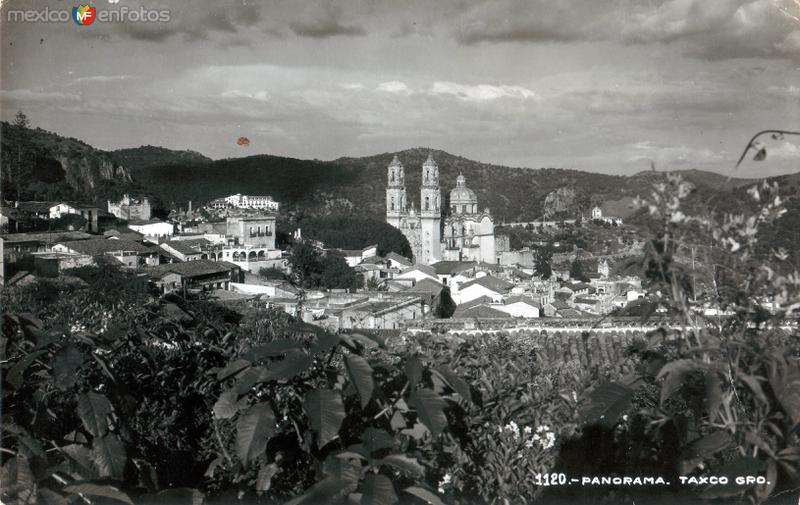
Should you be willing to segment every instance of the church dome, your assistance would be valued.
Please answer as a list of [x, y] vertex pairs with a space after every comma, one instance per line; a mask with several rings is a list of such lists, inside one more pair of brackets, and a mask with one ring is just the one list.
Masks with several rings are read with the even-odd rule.
[[475, 193], [466, 186], [463, 174], [458, 174], [456, 187], [450, 192], [450, 205], [461, 205], [465, 204], [470, 205], [474, 204], [477, 205], [477, 197]]

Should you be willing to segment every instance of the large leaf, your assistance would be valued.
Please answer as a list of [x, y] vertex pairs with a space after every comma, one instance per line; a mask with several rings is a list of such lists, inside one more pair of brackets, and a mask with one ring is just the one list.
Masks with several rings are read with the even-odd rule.
[[141, 497], [141, 502], [137, 497], [137, 502], [149, 505], [203, 505], [205, 501], [203, 493], [196, 489], [186, 488], [173, 488], [158, 492], [154, 495], [148, 495]]
[[657, 379], [665, 378], [661, 388], [660, 403], [662, 407], [667, 399], [683, 385], [683, 378], [689, 373], [703, 368], [701, 364], [691, 359], [680, 359], [668, 363], [659, 371]]
[[423, 365], [419, 359], [415, 356], [412, 356], [407, 359], [405, 366], [406, 375], [408, 379], [409, 385], [409, 389], [413, 391], [415, 387], [419, 382], [422, 378], [423, 370]]
[[296, 350], [302, 347], [302, 343], [285, 339], [276, 339], [267, 343], [255, 346], [241, 356], [244, 359], [253, 362], [259, 361], [269, 357], [275, 357], [280, 356], [291, 350]]
[[250, 391], [254, 385], [260, 382], [260, 378], [263, 373], [267, 373], [267, 368], [260, 366], [258, 367], [252, 367], [248, 368], [238, 375], [234, 388], [237, 394], [243, 395]]
[[362, 408], [366, 407], [372, 396], [374, 388], [373, 371], [366, 359], [358, 355], [352, 354], [345, 357], [346, 367], [351, 381], [354, 385], [359, 395]]
[[271, 362], [265, 365], [266, 370], [262, 370], [258, 378], [258, 382], [266, 382], [274, 380], [288, 380], [305, 371], [311, 366], [313, 360], [307, 353], [294, 349], [287, 352], [285, 358], [281, 360]]
[[256, 491], [261, 492], [265, 492], [269, 490], [272, 482], [272, 478], [280, 469], [276, 463], [271, 463], [267, 464], [263, 464], [258, 474], [256, 482]]
[[416, 486], [412, 486], [402, 490], [418, 498], [431, 505], [445, 505], [440, 498], [432, 492], [424, 488]]
[[417, 476], [424, 476], [424, 469], [420, 463], [414, 458], [401, 454], [392, 454], [380, 460], [376, 463], [393, 466], [398, 469], [408, 472]]
[[460, 377], [447, 366], [441, 366], [436, 369], [436, 371], [448, 385], [462, 397], [466, 401], [471, 402], [471, 393], [469, 385], [466, 380]]
[[34, 362], [47, 352], [46, 349], [32, 352], [21, 359], [13, 366], [9, 370], [6, 376], [6, 380], [15, 388], [19, 388], [23, 382], [25, 370]]
[[53, 358], [52, 364], [54, 383], [60, 389], [65, 390], [71, 388], [75, 383], [77, 379], [76, 372], [84, 362], [85, 356], [75, 345], [68, 344], [57, 351]]
[[318, 447], [323, 447], [337, 436], [342, 423], [346, 415], [341, 396], [338, 392], [330, 390], [316, 389], [307, 394], [304, 401], [304, 406], [311, 427], [318, 435]]
[[800, 368], [795, 361], [786, 360], [783, 356], [776, 355], [770, 365], [769, 376], [769, 380], [776, 397], [782, 406], [795, 424], [800, 423]]
[[447, 418], [444, 412], [447, 403], [437, 393], [429, 389], [419, 389], [412, 392], [412, 402], [416, 408], [419, 419], [431, 432], [435, 436], [441, 433], [447, 426]]
[[89, 483], [82, 483], [67, 486], [63, 488], [64, 491], [73, 494], [108, 498], [133, 505], [134, 505], [131, 499], [123, 492], [114, 486]]
[[339, 344], [340, 340], [338, 335], [327, 332], [322, 332], [316, 335], [316, 340], [309, 351], [313, 354], [330, 351], [334, 347]]
[[250, 366], [250, 362], [242, 359], [238, 359], [229, 363], [221, 370], [217, 374], [217, 378], [219, 381], [223, 381], [238, 374]]
[[238, 409], [237, 405], [238, 395], [235, 390], [229, 390], [222, 393], [215, 404], [213, 410], [215, 417], [222, 419], [228, 419], [234, 416]]
[[237, 455], [245, 467], [253, 460], [262, 454], [266, 449], [268, 440], [274, 432], [275, 418], [273, 411], [268, 404], [263, 402], [253, 405], [237, 419], [236, 447]]
[[588, 400], [588, 404], [581, 410], [581, 423], [592, 424], [598, 423], [603, 426], [609, 427], [614, 426], [625, 411], [629, 408], [633, 395], [633, 390], [627, 386], [617, 383], [610, 383], [606, 382], [595, 388], [590, 394]]
[[706, 458], [728, 447], [732, 442], [732, 437], [727, 431], [716, 431], [693, 442], [684, 450], [683, 456], [689, 458]]
[[89, 392], [84, 394], [78, 395], [77, 406], [77, 412], [85, 428], [95, 437], [103, 437], [108, 431], [108, 417], [112, 410], [112, 406], [106, 397], [99, 393]]
[[285, 503], [285, 505], [316, 505], [330, 503], [335, 503], [340, 498], [350, 492], [355, 488], [355, 483], [334, 477], [328, 477], [318, 482], [314, 485], [305, 493]]
[[368, 427], [362, 432], [361, 437], [364, 447], [370, 454], [376, 451], [393, 447], [395, 442], [394, 437], [382, 429], [372, 427]]
[[364, 480], [362, 487], [362, 497], [360, 501], [361, 505], [392, 505], [398, 501], [392, 482], [388, 477], [378, 474], [369, 474]]
[[121, 479], [123, 475], [127, 458], [125, 448], [116, 435], [112, 434], [108, 434], [104, 436], [94, 438], [92, 445], [92, 456], [101, 477], [104, 478]]

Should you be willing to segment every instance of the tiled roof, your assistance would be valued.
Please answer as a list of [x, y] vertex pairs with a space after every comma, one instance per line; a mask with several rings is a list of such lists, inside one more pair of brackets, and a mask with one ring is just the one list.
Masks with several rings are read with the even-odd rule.
[[150, 275], [154, 278], [159, 278], [170, 273], [174, 273], [180, 275], [190, 277], [228, 272], [239, 267], [235, 265], [224, 261], [197, 260], [193, 261], [166, 264], [157, 266], [150, 269]]
[[189, 243], [185, 243], [191, 241], [182, 241], [171, 241], [160, 244], [162, 248], [168, 247], [181, 254], [186, 255], [196, 255], [201, 254], [200, 250], [194, 247]]
[[491, 298], [487, 296], [482, 296], [475, 299], [458, 305], [460, 308], [464, 309], [477, 306], [483, 304], [488, 304], [492, 302]]
[[448, 261], [440, 261], [431, 265], [438, 275], [450, 275], [473, 268], [477, 264], [474, 262]]
[[424, 293], [431, 294], [435, 296], [439, 294], [443, 290], [443, 285], [438, 282], [433, 280], [429, 278], [424, 278], [417, 282], [415, 285], [410, 288], [405, 290], [407, 292]]
[[420, 264], [416, 264], [401, 272], [404, 274], [411, 271], [416, 270], [420, 271], [430, 276], [435, 277], [437, 272], [432, 266]]
[[92, 256], [100, 255], [113, 252], [130, 251], [138, 253], [150, 253], [151, 249], [136, 242], [122, 239], [101, 239], [82, 240], [63, 242], [58, 243], [75, 252]]
[[58, 204], [60, 202], [46, 201], [20, 201], [17, 208], [22, 211], [26, 212], [39, 213], [49, 213], [49, 209], [53, 206]]
[[65, 241], [73, 241], [89, 239], [96, 236], [80, 231], [55, 231], [53, 232], [44, 232], [22, 233], [3, 234], [0, 238], [6, 243], [30, 242], [57, 243]]
[[482, 304], [464, 309], [459, 305], [453, 315], [454, 318], [511, 318], [512, 316], [505, 312], [493, 308], [484, 304]]
[[599, 301], [595, 299], [583, 298], [584, 297], [579, 297], [574, 300], [575, 303], [578, 303], [592, 305], [597, 304]]
[[386, 256], [387, 259], [390, 259], [399, 263], [406, 266], [410, 266], [413, 264], [407, 258], [400, 255], [392, 251], [393, 252], [389, 252]]
[[488, 275], [463, 283], [459, 287], [459, 291], [474, 285], [478, 285], [499, 293], [504, 293], [509, 291], [513, 286], [513, 284], [507, 282], [492, 276]]
[[533, 299], [527, 296], [521, 295], [513, 295], [515, 296], [508, 297], [503, 300], [503, 304], [507, 305], [520, 302], [539, 308], [541, 308], [540, 304]]
[[158, 224], [165, 223], [165, 222], [159, 219], [155, 218], [152, 218], [148, 220], [142, 220], [136, 219], [128, 221], [129, 226], [130, 225], [139, 226], [153, 224]]
[[131, 230], [126, 227], [118, 227], [120, 228], [106, 230], [103, 234], [107, 237], [116, 237], [120, 239], [123, 239], [135, 241], [139, 241], [144, 239], [144, 235], [138, 232]]

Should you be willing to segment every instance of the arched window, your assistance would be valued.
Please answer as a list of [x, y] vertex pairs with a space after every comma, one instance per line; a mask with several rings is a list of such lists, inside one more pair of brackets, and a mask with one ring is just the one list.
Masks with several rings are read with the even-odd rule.
[[430, 210], [430, 197], [425, 196], [425, 210]]
[[395, 209], [395, 200], [393, 196], [391, 199], [390, 210], [394, 211]]
[[395, 177], [394, 170], [393, 170], [391, 171], [390, 172], [390, 181], [393, 182], [395, 181]]

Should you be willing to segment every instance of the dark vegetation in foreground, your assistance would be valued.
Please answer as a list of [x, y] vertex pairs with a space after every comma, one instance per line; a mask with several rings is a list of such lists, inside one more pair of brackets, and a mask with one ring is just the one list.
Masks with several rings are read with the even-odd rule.
[[[62, 280], [45, 280], [3, 292], [3, 445], [1, 473], [4, 503], [68, 503], [81, 499], [88, 502], [169, 503], [347, 503], [551, 503], [672, 503], [717, 499], [760, 502], [788, 497], [798, 485], [800, 389], [797, 330], [783, 326], [796, 308], [800, 286], [798, 275], [782, 276], [755, 259], [755, 229], [782, 213], [768, 186], [761, 187], [759, 217], [700, 223], [678, 211], [687, 187], [677, 177], [646, 202], [655, 226], [642, 258], [628, 265], [647, 278], [650, 287], [643, 318], [660, 307], [670, 308], [677, 326], [660, 328], [629, 347], [627, 372], [576, 365], [545, 366], [538, 343], [500, 334], [468, 338], [431, 333], [418, 335], [330, 334], [278, 312], [255, 308], [231, 310], [198, 295], [156, 297], [131, 274], [106, 264], [78, 269]], [[703, 227], [725, 253], [727, 263], [715, 304], [731, 314], [726, 317], [704, 317], [694, 310], [686, 271], [672, 260], [689, 221]], [[547, 486], [548, 480], [563, 476], [661, 476], [669, 486]], [[728, 486], [676, 486], [679, 476], [728, 476]], [[736, 485], [736, 476], [763, 476], [765, 484]], [[774, 302], [772, 311], [763, 310], [762, 299]]]

